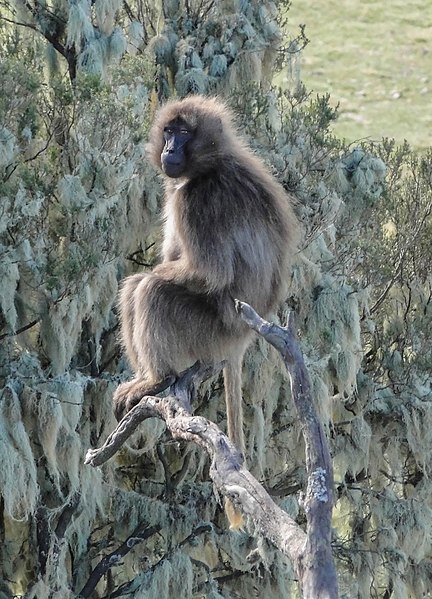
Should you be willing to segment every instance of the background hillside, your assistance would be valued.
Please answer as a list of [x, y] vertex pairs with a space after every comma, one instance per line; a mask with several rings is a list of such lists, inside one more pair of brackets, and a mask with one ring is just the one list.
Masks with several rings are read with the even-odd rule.
[[306, 35], [310, 41], [301, 58], [301, 77], [308, 89], [320, 93], [330, 93], [332, 105], [340, 104], [339, 118], [334, 127], [335, 133], [350, 142], [365, 137], [375, 141], [385, 137], [394, 137], [399, 143], [405, 139], [415, 148], [424, 149], [431, 145], [432, 110], [432, 3], [415, 0], [392, 0], [388, 2], [377, 0], [366, 0], [360, 3], [355, 0], [325, 0], [319, 3], [295, 0], [289, 10], [288, 19], [289, 30], [293, 33], [298, 24], [306, 24]]

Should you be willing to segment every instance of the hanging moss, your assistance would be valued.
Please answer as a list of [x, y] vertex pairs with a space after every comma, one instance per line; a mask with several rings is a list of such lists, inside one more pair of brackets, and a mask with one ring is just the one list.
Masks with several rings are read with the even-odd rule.
[[69, 12], [67, 22], [67, 46], [71, 47], [75, 46], [79, 48], [94, 38], [95, 33], [91, 22], [90, 3], [86, 0], [77, 0], [69, 4]]
[[227, 57], [223, 54], [220, 54], [213, 56], [210, 66], [209, 71], [209, 75], [213, 77], [223, 77], [227, 70]]
[[19, 399], [12, 383], [2, 390], [2, 400], [0, 406], [0, 449], [4, 466], [1, 470], [0, 477], [5, 513], [13, 519], [22, 520], [26, 519], [34, 512], [39, 494], [39, 487], [37, 481], [37, 466], [34, 460], [29, 440], [21, 418], [21, 408]]
[[109, 35], [113, 32], [115, 16], [121, 6], [121, 0], [95, 0], [94, 7], [95, 14], [96, 18], [96, 22], [98, 26], [104, 33]]
[[189, 94], [202, 94], [206, 93], [208, 84], [207, 79], [202, 69], [198, 68], [191, 68], [187, 70], [179, 70], [176, 76], [175, 81], [176, 90], [180, 96], [185, 96]]
[[16, 139], [13, 133], [6, 128], [2, 126], [0, 129], [0, 168], [12, 164], [14, 157], [18, 151], [16, 144]]
[[115, 63], [119, 61], [126, 51], [127, 47], [127, 42], [122, 30], [119, 27], [115, 27], [109, 37], [108, 42], [108, 62]]
[[18, 282], [20, 278], [18, 264], [18, 257], [14, 251], [10, 251], [7, 247], [0, 245], [0, 275], [2, 282], [0, 290], [0, 306], [1, 312], [9, 328], [10, 332], [15, 332], [17, 323], [17, 313], [15, 305], [15, 295]]

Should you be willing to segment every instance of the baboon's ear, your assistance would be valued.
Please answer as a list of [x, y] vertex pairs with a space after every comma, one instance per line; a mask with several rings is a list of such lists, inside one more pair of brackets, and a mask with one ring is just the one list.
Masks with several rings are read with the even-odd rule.
[[217, 132], [221, 134], [223, 129], [222, 121], [221, 118], [218, 117], [215, 119], [216, 121]]
[[215, 140], [220, 140], [223, 135], [223, 123], [221, 118], [215, 115], [214, 115], [210, 122], [209, 119], [205, 125], [205, 130], [207, 130], [207, 135], [211, 136]]

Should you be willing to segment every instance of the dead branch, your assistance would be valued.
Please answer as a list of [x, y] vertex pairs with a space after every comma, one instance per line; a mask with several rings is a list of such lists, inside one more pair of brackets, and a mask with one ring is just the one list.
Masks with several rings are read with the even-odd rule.
[[151, 527], [146, 524], [140, 524], [134, 531], [122, 544], [109, 554], [102, 558], [90, 574], [89, 578], [77, 597], [80, 599], [88, 599], [91, 595], [102, 577], [114, 566], [120, 565], [122, 560], [131, 550], [134, 546], [146, 540], [155, 534], [160, 531], [161, 526], [155, 526]]
[[291, 311], [287, 327], [281, 327], [263, 320], [249, 305], [236, 300], [236, 309], [245, 322], [280, 352], [290, 376], [292, 396], [303, 428], [303, 435], [305, 442], [308, 482], [305, 503], [307, 522], [307, 542], [299, 561], [295, 566], [298, 574], [304, 598], [334, 599], [338, 597], [336, 573], [331, 547], [331, 519], [333, 503], [333, 471], [330, 453], [323, 427], [318, 417], [312, 397], [309, 377], [300, 348], [297, 342], [294, 326], [294, 315]]
[[143, 420], [152, 417], [163, 419], [173, 438], [194, 442], [208, 452], [211, 459], [210, 475], [216, 490], [229, 499], [244, 515], [250, 517], [259, 533], [272, 543], [293, 562], [305, 599], [338, 599], [335, 569], [331, 551], [331, 522], [333, 478], [330, 456], [323, 428], [317, 416], [312, 401], [308, 374], [294, 332], [292, 319], [286, 329], [262, 320], [248, 304], [236, 302], [238, 312], [248, 325], [278, 349], [284, 359], [291, 381], [292, 396], [302, 423], [306, 447], [306, 461], [308, 480], [305, 507], [307, 518], [307, 535], [293, 519], [276, 505], [268, 493], [243, 465], [243, 457], [215, 424], [200, 416], [193, 416], [191, 412], [191, 396], [197, 384], [215, 372], [196, 365], [184, 373], [171, 388], [167, 397], [146, 396], [131, 410], [123, 418], [101, 448], [88, 450], [84, 463], [99, 466], [113, 456]]
[[196, 443], [208, 452], [212, 460], [210, 472], [216, 490], [228, 498], [246, 515], [251, 517], [260, 533], [292, 560], [299, 560], [306, 540], [306, 535], [293, 519], [276, 505], [265, 490], [243, 465], [243, 457], [217, 425], [200, 416], [193, 416], [189, 410], [191, 381], [202, 380], [215, 372], [205, 368], [200, 368], [195, 365], [184, 374], [175, 384], [176, 395], [170, 395], [163, 397], [146, 396], [131, 410], [123, 418], [101, 448], [88, 450], [84, 463], [94, 466], [99, 466], [113, 456], [142, 421], [150, 417], [157, 417], [163, 419], [173, 438]]

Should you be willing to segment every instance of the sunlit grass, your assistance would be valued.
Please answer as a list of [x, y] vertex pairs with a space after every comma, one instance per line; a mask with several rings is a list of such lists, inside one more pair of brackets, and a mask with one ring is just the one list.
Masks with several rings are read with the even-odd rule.
[[362, 138], [379, 140], [383, 137], [393, 137], [400, 142], [406, 139], [413, 147], [421, 149], [432, 145], [432, 3], [428, 0], [362, 0], [322, 0], [318, 2], [307, 0], [294, 0], [288, 14], [289, 34], [295, 37], [298, 23], [306, 23], [306, 34], [310, 40], [301, 57], [301, 78], [308, 88], [315, 93], [330, 93], [333, 105], [340, 104], [339, 118], [334, 127], [335, 133], [349, 142]]

